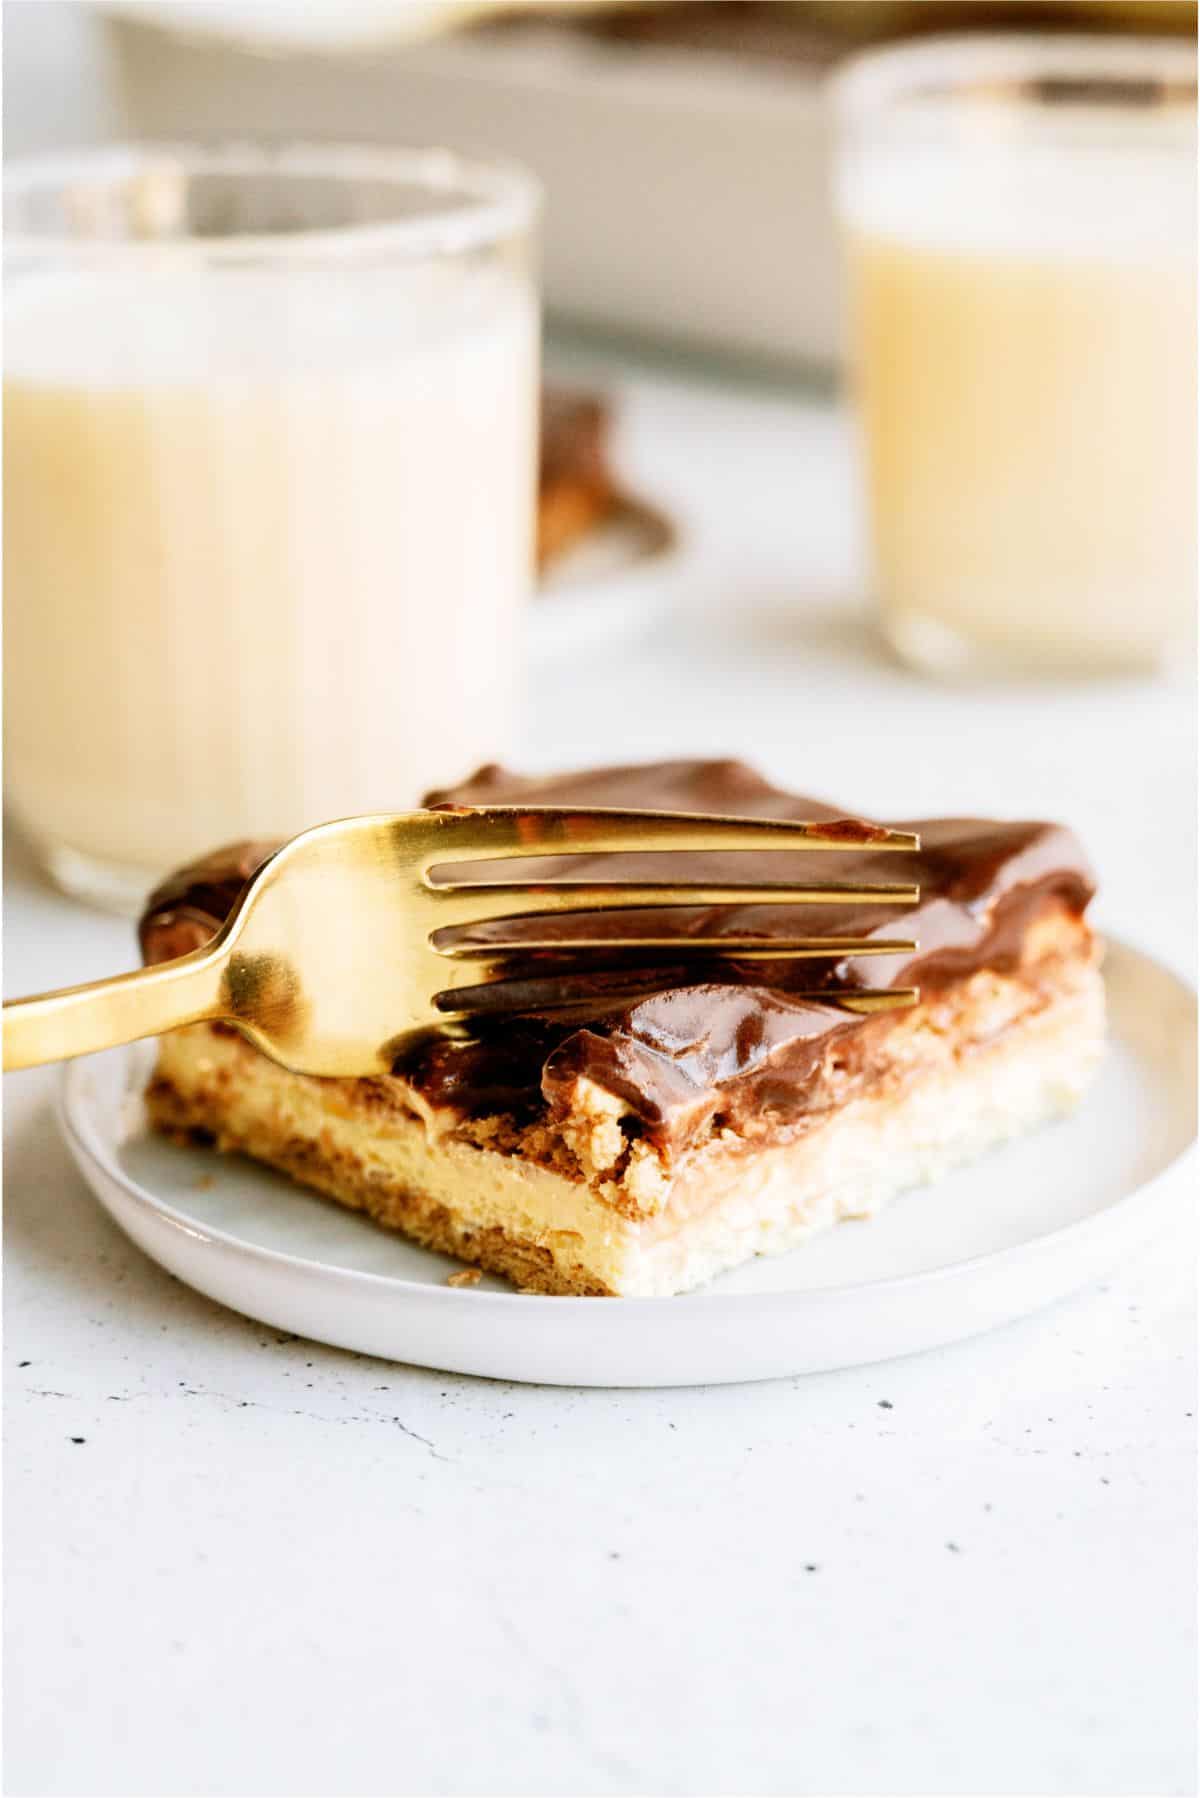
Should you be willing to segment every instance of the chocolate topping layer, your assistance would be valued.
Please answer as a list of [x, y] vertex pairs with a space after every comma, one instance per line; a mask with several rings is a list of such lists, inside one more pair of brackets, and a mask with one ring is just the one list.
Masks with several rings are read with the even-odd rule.
[[[921, 853], [900, 856], [857, 847], [842, 853], [688, 855], [687, 877], [711, 880], [918, 881], [922, 897], [916, 908], [758, 905], [535, 920], [540, 937], [550, 921], [563, 950], [520, 954], [520, 926], [488, 925], [477, 934], [512, 945], [514, 974], [523, 980], [568, 981], [598, 1012], [583, 1026], [536, 1010], [537, 985], [528, 986], [529, 1015], [482, 1023], [477, 1042], [439, 1042], [397, 1071], [434, 1107], [476, 1117], [497, 1112], [564, 1115], [584, 1080], [627, 1110], [636, 1128], [667, 1154], [681, 1152], [717, 1119], [752, 1135], [801, 1116], [828, 1053], [865, 1051], [903, 1012], [863, 1018], [832, 1003], [838, 992], [920, 984], [923, 997], [982, 969], [1011, 970], [1030, 926], [1052, 909], [1082, 916], [1094, 890], [1093, 876], [1072, 832], [1049, 823], [903, 819], [888, 822], [921, 833]], [[669, 762], [529, 780], [490, 766], [459, 787], [430, 795], [430, 805], [502, 803], [609, 805], [827, 821], [845, 814], [822, 803], [776, 790], [743, 763]], [[239, 845], [180, 872], [152, 895], [140, 930], [148, 962], [184, 953], [215, 933], [269, 844]], [[686, 953], [689, 934], [776, 937], [794, 933], [799, 917], [807, 934], [916, 937], [916, 955], [810, 962], [721, 962]], [[681, 875], [681, 857], [625, 854], [505, 863], [504, 878], [668, 878]], [[611, 935], [620, 980], [646, 994], [635, 1002], [604, 1005], [605, 976], [594, 972], [595, 956], [570, 956], [572, 932]], [[679, 956], [621, 954], [620, 939], [647, 927], [679, 937]], [[815, 987], [830, 992], [830, 1004], [796, 997]]]

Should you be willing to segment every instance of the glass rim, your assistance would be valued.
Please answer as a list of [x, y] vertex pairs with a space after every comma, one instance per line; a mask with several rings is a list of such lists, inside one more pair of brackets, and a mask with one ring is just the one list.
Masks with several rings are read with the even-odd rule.
[[154, 140], [127, 142], [17, 157], [5, 165], [3, 180], [5, 206], [42, 188], [61, 188], [73, 180], [90, 180], [98, 184], [166, 172], [332, 179], [351, 186], [357, 181], [405, 183], [457, 203], [425, 214], [270, 232], [155, 235], [131, 238], [94, 236], [62, 230], [37, 231], [4, 225], [4, 254], [52, 257], [65, 261], [161, 265], [165, 259], [209, 265], [240, 264], [250, 260], [287, 262], [313, 251], [330, 258], [382, 251], [413, 259], [460, 254], [493, 246], [532, 228], [541, 214], [542, 184], [520, 165], [499, 158], [466, 156], [440, 147], [392, 146], [366, 143], [232, 139], [219, 141]]
[[[1011, 113], [1046, 119], [1065, 116], [1083, 97], [1093, 97], [1104, 109], [1160, 118], [1170, 108], [1195, 116], [1197, 100], [1197, 49], [1194, 41], [1184, 36], [1155, 35], [1122, 37], [1104, 33], [997, 32], [941, 34], [855, 54], [828, 80], [828, 91], [837, 121], [843, 128], [901, 113], [905, 107], [930, 98], [952, 105], [987, 103]], [[1086, 91], [1109, 87], [1109, 94]]]

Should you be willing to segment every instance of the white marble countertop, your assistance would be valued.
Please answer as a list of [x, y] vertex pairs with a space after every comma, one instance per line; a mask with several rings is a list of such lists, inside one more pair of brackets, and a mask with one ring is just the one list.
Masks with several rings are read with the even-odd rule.
[[[753, 1387], [613, 1393], [515, 1387], [388, 1365], [290, 1339], [220, 1310], [151, 1266], [102, 1215], [69, 1165], [52, 1116], [53, 1072], [6, 1080], [7, 1790], [24, 1794], [300, 1794], [1181, 1793], [1192, 1790], [1194, 1638], [1192, 1255], [1163, 1240], [1104, 1286], [987, 1338], [890, 1365]], [[626, 380], [622, 453], [631, 481], [677, 511], [687, 545], [659, 581], [675, 603], [637, 648], [617, 640], [539, 681], [522, 758], [533, 767], [688, 753], [748, 754], [774, 776], [879, 815], [966, 811], [1064, 816], [1085, 834], [1102, 872], [1104, 922], [1190, 972], [1193, 955], [1193, 719], [1187, 690], [1137, 683], [963, 692], [920, 684], [879, 655], [856, 603], [858, 527], [842, 417], [805, 399], [645, 373]], [[130, 928], [47, 891], [11, 844], [6, 910], [6, 991], [25, 991], [108, 972], [132, 960]]]

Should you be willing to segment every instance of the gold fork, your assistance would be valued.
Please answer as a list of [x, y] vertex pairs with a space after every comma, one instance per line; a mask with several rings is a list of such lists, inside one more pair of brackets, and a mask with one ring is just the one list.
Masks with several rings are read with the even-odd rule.
[[[920, 841], [910, 833], [856, 826], [593, 808], [466, 807], [349, 819], [317, 827], [291, 840], [259, 867], [213, 942], [180, 958], [105, 980], [11, 1002], [4, 1007], [4, 1070], [77, 1056], [202, 1021], [229, 1022], [269, 1057], [295, 1072], [363, 1077], [387, 1073], [406, 1046], [433, 1032], [466, 1034], [482, 1000], [503, 1002], [515, 950], [584, 951], [589, 960], [630, 950], [671, 949], [693, 955], [772, 960], [908, 953], [913, 942], [800, 935], [774, 940], [744, 936], [523, 937], [511, 945], [460, 940], [474, 926], [541, 916], [730, 903], [912, 905], [920, 895], [913, 885], [590, 881], [508, 882], [433, 878], [433, 869], [504, 859], [638, 851], [916, 851]], [[811, 994], [861, 1012], [912, 1004], [914, 988], [864, 994]], [[619, 968], [605, 1005], [636, 994], [636, 971]], [[578, 1011], [579, 999], [552, 994], [523, 1009]]]

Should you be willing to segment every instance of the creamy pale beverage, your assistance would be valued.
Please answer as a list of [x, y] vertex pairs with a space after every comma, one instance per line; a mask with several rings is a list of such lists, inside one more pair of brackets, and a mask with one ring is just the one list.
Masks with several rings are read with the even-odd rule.
[[[841, 159], [839, 201], [848, 258], [857, 394], [873, 536], [875, 590], [886, 634], [907, 659], [945, 672], [974, 664], [1089, 669], [1150, 667], [1187, 647], [1196, 591], [1196, 204], [1194, 102], [1155, 104], [1153, 88], [1119, 86], [1116, 100], [1082, 94], [1047, 122], [1013, 123], [1013, 109], [1040, 103], [1001, 93], [964, 121], [962, 101], [927, 89], [875, 141], [865, 130]], [[932, 48], [906, 54], [913, 70], [932, 60]]]
[[531, 581], [539, 327], [536, 294], [517, 260], [476, 255], [368, 260], [361, 266], [173, 267], [33, 270], [10, 284], [6, 310], [4, 444], [6, 786], [11, 807], [69, 885], [79, 864], [110, 870], [132, 889], [223, 839], [284, 836], [337, 816], [412, 806], [425, 789], [502, 752], [511, 738], [522, 607]]

